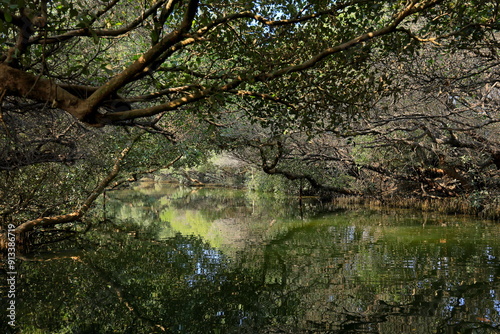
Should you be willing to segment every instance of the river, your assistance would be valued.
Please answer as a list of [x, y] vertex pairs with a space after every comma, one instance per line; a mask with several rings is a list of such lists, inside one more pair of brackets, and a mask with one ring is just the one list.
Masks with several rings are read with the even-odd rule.
[[102, 209], [103, 220], [78, 239], [50, 246], [18, 263], [16, 327], [21, 333], [407, 333], [498, 333], [500, 329], [500, 225], [467, 217], [437, 215], [405, 210], [339, 209], [313, 198], [301, 200], [295, 198], [227, 189], [189, 188], [156, 185], [107, 193]]

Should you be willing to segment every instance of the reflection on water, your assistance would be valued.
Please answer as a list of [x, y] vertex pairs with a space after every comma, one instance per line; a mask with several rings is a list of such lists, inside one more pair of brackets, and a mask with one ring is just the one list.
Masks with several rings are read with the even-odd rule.
[[296, 199], [263, 196], [236, 190], [171, 188], [127, 190], [108, 194], [107, 206], [109, 222], [102, 224], [72, 246], [83, 250], [77, 255], [56, 249], [42, 261], [26, 261], [20, 264], [18, 323], [23, 333], [356, 333], [496, 333], [500, 328], [500, 301], [499, 226], [455, 217], [424, 216], [409, 212], [374, 213], [360, 210], [339, 211], [312, 200], [300, 208]]

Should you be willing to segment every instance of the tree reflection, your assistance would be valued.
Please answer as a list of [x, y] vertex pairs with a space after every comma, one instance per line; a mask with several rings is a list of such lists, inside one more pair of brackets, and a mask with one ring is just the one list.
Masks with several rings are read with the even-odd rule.
[[[263, 237], [260, 242], [248, 242], [230, 254], [214, 246], [201, 236], [176, 234], [164, 239], [158, 238], [166, 223], [150, 217], [148, 223], [127, 221], [104, 224], [77, 240], [77, 244], [60, 243], [19, 263], [18, 328], [24, 333], [330, 333], [452, 333], [465, 332], [490, 333], [497, 331], [500, 323], [500, 274], [498, 230], [474, 228], [448, 228], [428, 223], [426, 227], [411, 223], [395, 225], [386, 217], [345, 213], [299, 222], [279, 222], [259, 232]], [[213, 202], [197, 197], [196, 204], [213, 206]], [[270, 219], [260, 210], [256, 216], [259, 223]], [[212, 213], [215, 221], [229, 217]], [[68, 253], [68, 246], [78, 249]], [[6, 332], [10, 329], [3, 325], [2, 331]], [[147, 205], [155, 208], [154, 200]]]
[[499, 273], [498, 250], [483, 244], [473, 243], [458, 239], [445, 243], [425, 241], [428, 245], [424, 247], [403, 242], [380, 242], [367, 235], [376, 233], [376, 228], [344, 226], [328, 227], [320, 226], [296, 229], [267, 245], [263, 258], [263, 279], [275, 287], [271, 298], [286, 303], [291, 300], [295, 305], [294, 313], [282, 315], [281, 324], [289, 324], [283, 330], [294, 332], [305, 330], [321, 332], [431, 333], [465, 332], [475, 330], [487, 333], [497, 331], [499, 324]]

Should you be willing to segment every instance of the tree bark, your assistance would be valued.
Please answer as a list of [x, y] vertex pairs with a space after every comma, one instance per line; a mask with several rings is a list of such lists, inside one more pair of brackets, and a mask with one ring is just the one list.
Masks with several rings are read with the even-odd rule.
[[5, 92], [7, 96], [10, 95], [23, 97], [39, 101], [44, 101], [48, 102], [50, 107], [63, 109], [81, 121], [83, 121], [87, 113], [88, 106], [86, 102], [71, 94], [56, 84], [51, 80], [43, 78], [24, 71], [13, 68], [0, 62], [0, 78], [3, 78], [0, 82], [0, 92]]

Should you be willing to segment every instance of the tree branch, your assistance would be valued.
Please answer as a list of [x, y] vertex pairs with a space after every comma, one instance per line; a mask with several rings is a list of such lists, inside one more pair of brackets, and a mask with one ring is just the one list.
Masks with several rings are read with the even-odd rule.
[[6, 91], [8, 95], [11, 95], [28, 98], [39, 101], [43, 101], [48, 103], [50, 107], [63, 109], [80, 120], [83, 120], [85, 115], [85, 101], [79, 99], [57, 85], [51, 80], [40, 77], [11, 67], [5, 64], [0, 63], [0, 78], [3, 78], [0, 82], [0, 91]]
[[79, 36], [84, 36], [91, 37], [95, 36], [102, 37], [117, 37], [126, 34], [136, 28], [150, 16], [168, 0], [162, 0], [157, 2], [150, 8], [127, 25], [118, 29], [92, 29], [90, 26], [96, 19], [104, 14], [121, 0], [114, 0], [107, 5], [104, 9], [95, 14], [93, 20], [89, 23], [89, 27], [78, 29], [73, 30], [60, 35], [44, 37], [37, 36], [29, 40], [29, 44], [49, 44], [58, 43]]
[[344, 51], [369, 40], [392, 33], [396, 30], [397, 26], [407, 17], [417, 12], [428, 8], [434, 6], [443, 1], [444, 0], [433, 0], [419, 6], [415, 5], [416, 1], [412, 1], [406, 8], [394, 16], [392, 22], [388, 25], [376, 31], [366, 33], [334, 47], [331, 47], [326, 49], [312, 57], [308, 60], [300, 64], [289, 66], [273, 72], [259, 74], [255, 79], [263, 82], [271, 80], [289, 73], [303, 71], [313, 67], [327, 57], [340, 52]]
[[177, 29], [168, 34], [126, 69], [119, 74], [115, 76], [105, 84], [96, 90], [87, 100], [89, 107], [88, 113], [91, 114], [96, 112], [96, 107], [104, 100], [114, 92], [115, 92], [126, 84], [136, 75], [146, 68], [150, 64], [156, 60], [166, 49], [179, 42], [190, 29], [198, 8], [199, 0], [190, 0], [187, 7], [183, 21]]
[[60, 215], [47, 217], [43, 217], [25, 222], [16, 227], [14, 231], [18, 236], [37, 227], [44, 226], [49, 226], [76, 221], [83, 217], [97, 198], [119, 173], [121, 163], [132, 148], [133, 144], [140, 138], [138, 136], [134, 141], [129, 144], [120, 154], [116, 160], [113, 167], [109, 173], [97, 186], [91, 193], [79, 208], [71, 213], [64, 215]]

